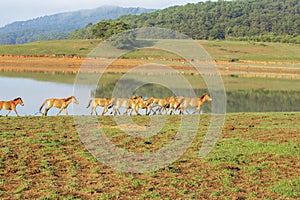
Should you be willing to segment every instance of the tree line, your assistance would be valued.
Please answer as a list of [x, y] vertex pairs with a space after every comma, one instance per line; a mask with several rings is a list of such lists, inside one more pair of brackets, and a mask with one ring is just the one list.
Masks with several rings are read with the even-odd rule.
[[125, 30], [144, 27], [155, 27], [166, 28], [174, 30], [184, 34], [194, 39], [218, 39], [241, 40], [247, 40], [269, 42], [300, 43], [300, 4], [298, 0], [234, 0], [230, 1], [220, 0], [215, 2], [211, 1], [201, 2], [194, 4], [188, 4], [184, 6], [175, 6], [150, 13], [145, 13], [138, 16], [134, 15], [128, 15], [122, 16], [116, 20], [110, 20], [102, 21], [94, 25], [90, 24], [83, 29], [74, 32], [68, 37], [74, 39], [100, 38], [104, 39]]

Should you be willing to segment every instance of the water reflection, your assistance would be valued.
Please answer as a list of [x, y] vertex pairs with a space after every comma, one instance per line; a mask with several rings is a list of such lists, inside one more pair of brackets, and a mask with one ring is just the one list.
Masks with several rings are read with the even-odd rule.
[[[64, 98], [73, 95], [73, 84], [66, 84], [51, 82], [37, 81], [32, 79], [0, 77], [0, 87], [1, 93], [0, 100], [11, 100], [17, 97], [21, 97], [23, 99], [25, 106], [18, 106], [17, 110], [20, 116], [35, 116], [39, 108], [43, 101], [48, 98]], [[227, 91], [227, 112], [279, 112], [283, 111], [287, 112], [300, 111], [300, 106], [299, 102], [300, 96], [300, 91], [276, 91], [260, 89], [254, 89], [250, 90], [241, 90]], [[100, 97], [110, 97], [114, 86], [114, 82], [103, 87], [96, 88], [95, 86], [87, 85], [76, 85], [76, 97], [79, 101], [79, 105], [70, 104], [68, 111], [70, 115], [89, 115], [91, 110], [86, 108], [88, 100], [93, 96]], [[137, 89], [135, 94], [145, 97], [154, 96], [158, 98], [161, 98], [173, 95], [172, 91], [167, 88], [157, 85], [145, 84], [144, 86]], [[210, 113], [211, 109], [211, 103], [205, 103], [202, 108], [202, 113]], [[200, 96], [204, 93], [209, 92], [205, 89], [195, 89], [195, 95]], [[51, 116], [55, 115], [59, 111], [55, 107], [49, 110], [48, 115]], [[4, 109], [0, 111], [0, 115], [4, 115], [8, 112]], [[102, 108], [98, 108], [98, 113], [102, 112]], [[14, 112], [11, 112], [10, 116], [16, 116]], [[214, 101], [218, 101], [219, 100], [213, 97]], [[123, 87], [128, 87], [125, 83]], [[65, 115], [64, 110], [61, 115]], [[142, 109], [139, 113], [143, 113]], [[123, 113], [125, 110], [121, 110]], [[37, 114], [39, 116], [42, 114]]]
[[[226, 92], [227, 100], [227, 112], [293, 112], [300, 111], [300, 105], [299, 101], [300, 97], [300, 91], [292, 91], [259, 89], [249, 89], [247, 90], [235, 90]], [[134, 94], [138, 96], [149, 97], [153, 96], [157, 98], [162, 98], [169, 97], [175, 94], [168, 88], [164, 87], [160, 85], [152, 84], [146, 84], [136, 90]], [[100, 97], [110, 97], [112, 93], [115, 83], [111, 83], [105, 87], [100, 87], [92, 91], [93, 96]], [[201, 96], [205, 93], [210, 93], [213, 99], [213, 101], [217, 101], [216, 105], [222, 105], [222, 102], [218, 102], [218, 91], [209, 91], [206, 89], [194, 89], [195, 96]], [[211, 113], [211, 103], [205, 103], [201, 108], [202, 113]], [[192, 93], [187, 89], [180, 88], [176, 90], [178, 94], [187, 94]], [[128, 88], [132, 81], [128, 80], [122, 83], [122, 88], [119, 90], [125, 90], [125, 88]]]

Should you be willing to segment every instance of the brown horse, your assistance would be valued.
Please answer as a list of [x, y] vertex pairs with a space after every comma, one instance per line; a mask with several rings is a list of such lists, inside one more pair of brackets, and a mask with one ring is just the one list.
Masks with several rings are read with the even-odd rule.
[[55, 115], [57, 116], [63, 111], [61, 110], [65, 110], [67, 116], [68, 114], [67, 109], [68, 105], [72, 102], [76, 104], [78, 104], [78, 103], [77, 99], [73, 96], [69, 96], [71, 97], [60, 99], [59, 99], [54, 98], [46, 99], [41, 106], [39, 110], [40, 114], [44, 105], [48, 103], [48, 105], [45, 109], [43, 113], [44, 116], [47, 116], [47, 111], [48, 113], [49, 109], [53, 107], [53, 106], [60, 109], [58, 113]]
[[205, 101], [212, 101], [212, 99], [209, 94], [206, 93], [200, 97], [196, 98], [191, 98], [185, 97], [181, 103], [178, 108], [180, 109], [180, 114], [183, 114], [184, 111], [186, 111], [187, 107], [191, 106], [192, 107], [196, 108], [196, 111], [194, 113], [198, 112], [199, 114], [200, 112], [201, 107]]
[[8, 116], [10, 114], [11, 110], [15, 110], [13, 111], [15, 112], [17, 116], [19, 116], [16, 109], [16, 106], [19, 104], [23, 106], [24, 106], [24, 104], [21, 98], [19, 97], [13, 100], [7, 101], [0, 101], [0, 109], [1, 111], [3, 107], [4, 109], [8, 110], [8, 113], [5, 115]]
[[93, 106], [91, 111], [91, 115], [93, 114], [93, 110], [97, 116], [98, 114], [96, 110], [97, 106], [103, 107], [102, 115], [103, 115], [108, 112], [108, 106], [110, 106], [114, 100], [113, 98], [92, 98], [94, 99], [90, 99], [87, 106], [88, 109], [93, 101]]

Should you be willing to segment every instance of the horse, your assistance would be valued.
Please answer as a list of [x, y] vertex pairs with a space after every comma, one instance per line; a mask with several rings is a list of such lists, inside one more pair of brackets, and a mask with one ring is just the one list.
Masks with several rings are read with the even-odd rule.
[[4, 109], [8, 110], [8, 113], [5, 115], [8, 116], [10, 114], [11, 110], [15, 110], [13, 111], [15, 112], [17, 116], [19, 116], [16, 109], [16, 107], [19, 103], [22, 106], [24, 106], [24, 104], [21, 98], [19, 97], [17, 98], [13, 99], [15, 100], [5, 101], [0, 101], [0, 109], [1, 111], [3, 107]]
[[183, 114], [184, 110], [185, 112], [187, 108], [189, 106], [196, 108], [196, 110], [193, 114], [197, 113], [196, 112], [200, 113], [201, 106], [202, 106], [205, 101], [212, 101], [212, 99], [209, 94], [206, 93], [201, 96], [202, 97], [194, 98], [184, 97], [183, 101], [181, 103], [178, 107], [179, 110], [180, 108], [180, 114]]
[[162, 114], [163, 110], [164, 110], [166, 114], [168, 111], [167, 109], [170, 102], [170, 100], [174, 99], [176, 97], [172, 96], [171, 97], [163, 98], [154, 98], [152, 102], [152, 107], [151, 109], [156, 106], [160, 107], [158, 108], [154, 111], [154, 113], [155, 115], [158, 110], [160, 115], [161, 114]]
[[131, 110], [130, 115], [132, 114], [132, 109], [137, 113], [135, 114], [140, 115], [138, 111], [138, 107], [137, 107], [136, 103], [142, 99], [142, 97], [140, 96], [133, 96], [130, 98], [117, 98], [113, 100], [111, 106], [109, 108], [113, 107], [113, 111], [112, 110], [111, 114], [114, 113], [114, 115], [118, 114], [121, 115], [119, 108], [122, 107], [126, 108], [126, 110], [124, 114], [128, 114], [129, 110]]
[[153, 104], [154, 99], [155, 99], [154, 97], [150, 97], [150, 98], [146, 100], [142, 100], [144, 101], [140, 103], [139, 102], [138, 107], [142, 109], [146, 109], [146, 115], [150, 115], [152, 108], [151, 108]]
[[92, 98], [94, 99], [90, 99], [86, 108], [89, 108], [91, 104], [91, 102], [93, 102], [93, 106], [91, 110], [91, 115], [93, 114], [93, 110], [97, 116], [98, 114], [96, 110], [97, 106], [103, 107], [102, 116], [106, 113], [108, 112], [108, 108], [112, 103], [114, 100], [114, 98]]
[[[142, 97], [138, 97], [138, 98], [132, 100], [131, 102], [133, 109], [138, 111], [138, 109], [146, 109], [146, 115], [149, 115], [151, 111], [151, 107], [154, 100], [154, 97], [151, 97], [146, 100], [145, 101]], [[132, 112], [132, 107], [131, 110], [130, 115]], [[137, 113], [138, 115], [140, 114], [138, 113]]]
[[48, 105], [45, 109], [43, 113], [44, 116], [47, 116], [47, 114], [50, 108], [54, 107], [53, 106], [60, 109], [58, 113], [55, 115], [57, 116], [63, 111], [61, 110], [65, 110], [67, 116], [68, 114], [67, 109], [68, 105], [72, 102], [76, 104], [78, 104], [78, 103], [77, 99], [73, 96], [69, 96], [71, 97], [60, 99], [53, 98], [47, 99], [46, 99], [40, 107], [39, 112], [42, 113], [41, 111], [44, 105], [48, 103]]
[[171, 110], [170, 114], [171, 116], [173, 112], [175, 115], [175, 111], [179, 109], [180, 105], [183, 103], [184, 99], [184, 97], [182, 96], [178, 96], [180, 97], [174, 97], [169, 99], [169, 104], [165, 107], [169, 108], [170, 112]]

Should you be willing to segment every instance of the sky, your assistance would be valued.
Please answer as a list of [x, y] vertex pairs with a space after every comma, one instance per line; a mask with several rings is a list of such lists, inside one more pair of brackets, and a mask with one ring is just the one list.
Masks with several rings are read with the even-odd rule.
[[95, 8], [106, 5], [115, 5], [123, 7], [139, 7], [161, 9], [171, 6], [178, 5], [183, 5], [189, 3], [196, 3], [204, 0], [125, 0], [127, 1], [121, 0], [5, 0], [1, 2], [0, 9], [0, 27], [15, 21], [22, 21], [48, 15], [64, 12], [77, 10], [84, 9], [90, 9]]

